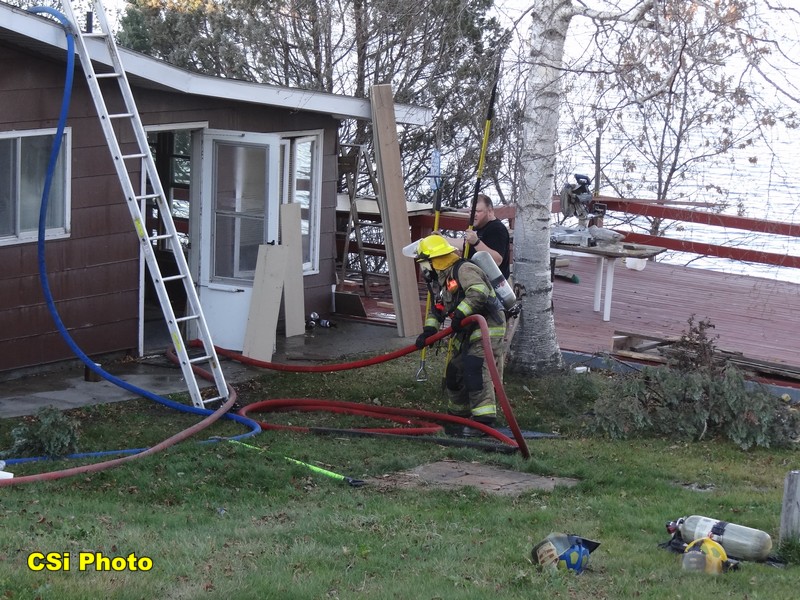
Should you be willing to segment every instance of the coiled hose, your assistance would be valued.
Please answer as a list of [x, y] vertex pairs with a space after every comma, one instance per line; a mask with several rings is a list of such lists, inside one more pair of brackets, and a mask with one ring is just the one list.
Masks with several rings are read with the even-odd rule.
[[[267, 400], [245, 406], [238, 413], [244, 416], [258, 412], [295, 410], [310, 411], [315, 410], [358, 415], [416, 424], [417, 428], [405, 428], [346, 430], [351, 433], [360, 432], [366, 433], [404, 435], [432, 433], [440, 429], [427, 421], [439, 421], [472, 427], [520, 451], [524, 458], [530, 458], [530, 453], [525, 439], [520, 430], [501, 381], [500, 375], [493, 360], [486, 360], [501, 409], [514, 436], [513, 440], [489, 426], [475, 421], [455, 416], [419, 410], [376, 406], [319, 399], [289, 399]], [[288, 372], [329, 372], [360, 368], [392, 360], [417, 351], [415, 344], [369, 359], [331, 365], [293, 366], [256, 360], [228, 350], [217, 348], [219, 354], [252, 366]], [[487, 321], [480, 315], [472, 315], [463, 320], [465, 325], [472, 323], [480, 327], [482, 333], [481, 340], [485, 356], [492, 357]], [[271, 424], [263, 421], [258, 424], [264, 429], [291, 429], [299, 431], [325, 432], [319, 429]], [[430, 345], [452, 333], [452, 328], [448, 327], [426, 340], [426, 345]], [[441, 437], [434, 440], [441, 441]]]

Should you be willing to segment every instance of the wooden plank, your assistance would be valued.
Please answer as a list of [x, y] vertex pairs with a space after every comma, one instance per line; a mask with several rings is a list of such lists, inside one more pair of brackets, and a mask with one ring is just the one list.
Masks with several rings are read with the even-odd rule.
[[605, 203], [610, 210], [622, 211], [626, 213], [715, 226], [741, 229], [749, 231], [790, 236], [800, 236], [800, 224], [782, 221], [778, 222], [705, 211], [697, 211], [672, 207], [661, 204], [644, 203], [608, 197], [599, 197], [595, 200]]
[[251, 301], [243, 347], [243, 356], [267, 362], [272, 361], [276, 340], [276, 331], [288, 251], [287, 247], [279, 245], [260, 245], [258, 254]]
[[622, 330], [614, 330], [614, 335], [623, 336], [631, 338], [636, 338], [644, 340], [661, 341], [659, 342], [673, 343], [680, 340], [680, 336], [669, 336], [660, 332], [649, 333], [649, 332], [644, 333], [640, 332], [630, 332]]
[[371, 101], [374, 143], [379, 188], [378, 201], [384, 226], [385, 241], [392, 294], [396, 307], [398, 335], [404, 337], [418, 333], [422, 328], [422, 319], [419, 308], [417, 276], [413, 261], [402, 255], [402, 248], [411, 243], [410, 232], [403, 181], [392, 90], [389, 84], [371, 86]]
[[612, 339], [612, 350], [617, 351], [629, 351], [635, 353], [642, 353], [675, 343], [680, 339], [679, 337], [669, 336], [631, 333], [615, 330]]
[[722, 246], [689, 240], [683, 240], [658, 236], [654, 236], [632, 232], [625, 232], [626, 240], [643, 244], [657, 244], [667, 249], [696, 254], [745, 261], [755, 262], [786, 267], [800, 268], [800, 256], [766, 252], [731, 246]]
[[618, 350], [613, 353], [617, 356], [643, 361], [660, 363], [665, 364], [667, 361], [666, 357], [655, 354], [637, 352], [626, 350]]
[[286, 257], [283, 293], [284, 302], [285, 334], [286, 338], [305, 334], [305, 315], [302, 248], [301, 227], [301, 204], [285, 204], [280, 207], [280, 244], [286, 248]]
[[763, 375], [773, 375], [788, 379], [800, 381], [800, 368], [784, 367], [780, 365], [775, 365], [751, 360], [746, 357], [734, 358], [728, 357], [727, 360], [742, 370], [754, 372]]
[[647, 342], [641, 341], [631, 346], [629, 350], [636, 352], [646, 352], [652, 350], [671, 344], [673, 342], [665, 341], [654, 341], [652, 340]]

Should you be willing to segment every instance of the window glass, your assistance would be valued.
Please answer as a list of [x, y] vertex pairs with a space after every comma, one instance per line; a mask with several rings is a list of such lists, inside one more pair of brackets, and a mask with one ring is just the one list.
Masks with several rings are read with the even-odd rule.
[[171, 170], [171, 182], [173, 186], [189, 186], [191, 174], [190, 163], [191, 131], [178, 130], [174, 134], [174, 153], [171, 158], [172, 159]]
[[16, 234], [16, 204], [14, 191], [16, 187], [16, 181], [14, 165], [15, 164], [14, 155], [16, 145], [12, 139], [0, 139], [0, 236], [10, 236]]
[[[0, 244], [34, 241], [37, 237], [40, 208], [55, 133], [51, 130], [14, 135], [4, 134], [0, 139]], [[69, 187], [68, 174], [70, 135], [66, 130], [59, 157], [56, 162], [48, 198], [48, 210], [46, 218], [46, 237], [51, 238], [68, 236]]]
[[266, 201], [268, 185], [268, 149], [264, 147], [216, 143], [215, 195], [214, 260], [214, 277], [252, 279], [255, 272], [259, 245], [264, 241]]
[[[20, 172], [20, 229], [21, 233], [30, 232], [38, 232], [38, 224], [42, 197], [54, 135], [21, 137], [21, 154], [22, 158]], [[48, 200], [48, 209], [46, 223], [48, 229], [64, 227], [64, 192], [63, 151], [57, 161], [51, 184]]]
[[312, 241], [311, 237], [313, 218], [312, 193], [313, 189], [314, 157], [315, 140], [305, 140], [297, 143], [295, 147], [295, 194], [294, 201], [301, 205], [301, 222], [303, 262], [309, 264], [312, 260]]
[[281, 169], [281, 173], [287, 173], [288, 181], [281, 189], [286, 190], [282, 202], [297, 203], [301, 206], [301, 242], [304, 273], [316, 273], [319, 267], [319, 230], [321, 195], [320, 168], [320, 145], [322, 133], [293, 138], [285, 137], [288, 148], [288, 169]]

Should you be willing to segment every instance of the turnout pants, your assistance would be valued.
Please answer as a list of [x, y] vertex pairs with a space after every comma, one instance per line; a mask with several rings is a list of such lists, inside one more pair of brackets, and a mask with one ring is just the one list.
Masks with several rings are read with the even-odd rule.
[[[494, 387], [481, 340], [480, 328], [470, 332], [461, 332], [454, 338], [453, 351], [445, 373], [446, 390], [448, 399], [448, 413], [492, 425], [496, 418], [496, 401]], [[489, 327], [492, 355], [487, 360], [492, 360], [499, 366], [503, 365], [502, 344], [505, 326]]]

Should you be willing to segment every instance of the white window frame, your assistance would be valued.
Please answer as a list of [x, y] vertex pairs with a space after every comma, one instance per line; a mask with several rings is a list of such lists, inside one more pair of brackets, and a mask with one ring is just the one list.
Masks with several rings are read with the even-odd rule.
[[[56, 128], [31, 130], [0, 132], [0, 139], [9, 139], [16, 140], [15, 148], [16, 154], [16, 167], [14, 192], [16, 205], [15, 210], [16, 220], [13, 233], [9, 235], [0, 235], [0, 246], [29, 243], [38, 241], [38, 229], [30, 231], [20, 231], [20, 218], [22, 202], [19, 185], [21, 168], [27, 163], [21, 155], [21, 139], [26, 137], [53, 136], [58, 132]], [[67, 127], [64, 131], [59, 158], [63, 167], [63, 185], [61, 186], [64, 191], [63, 206], [63, 227], [53, 227], [45, 229], [45, 240], [70, 238], [71, 224], [71, 174], [72, 140], [71, 128]], [[33, 200], [36, 204], [37, 210], [41, 205], [41, 196]]]
[[303, 262], [303, 275], [310, 275], [319, 273], [320, 224], [321, 220], [322, 186], [322, 174], [324, 129], [315, 130], [279, 133], [282, 140], [281, 148], [284, 153], [282, 159], [282, 166], [281, 205], [296, 202], [296, 171], [295, 148], [297, 143], [314, 142], [313, 164], [311, 170], [311, 188], [309, 192], [309, 260]]

